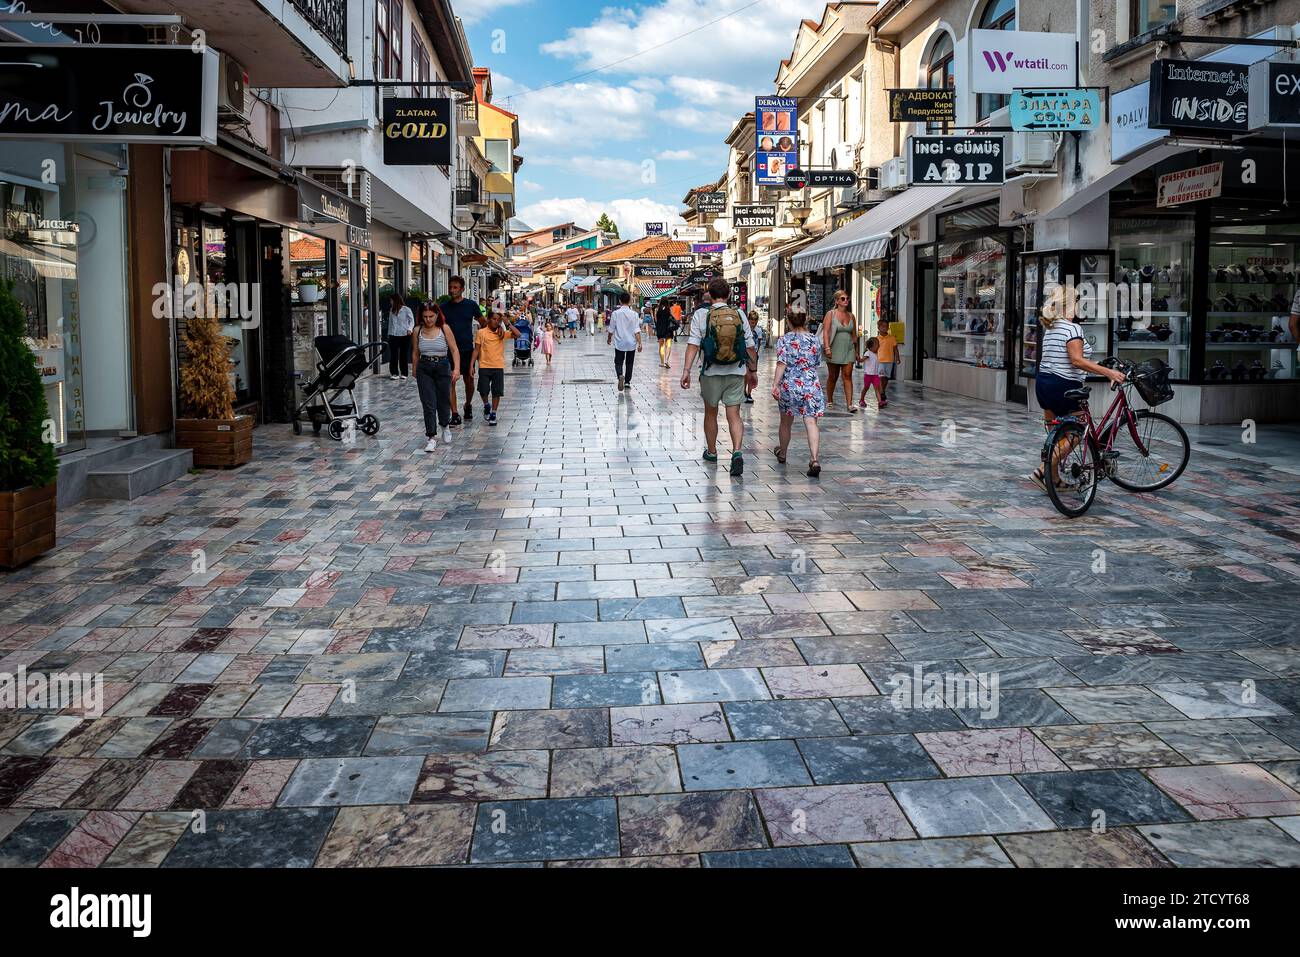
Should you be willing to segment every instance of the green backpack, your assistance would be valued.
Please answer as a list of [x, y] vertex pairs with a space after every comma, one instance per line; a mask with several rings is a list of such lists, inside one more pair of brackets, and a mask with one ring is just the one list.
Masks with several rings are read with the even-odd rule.
[[702, 348], [704, 356], [704, 368], [709, 368], [715, 365], [747, 365], [747, 350], [745, 342], [744, 319], [738, 311], [728, 305], [709, 309], [706, 334], [702, 341]]

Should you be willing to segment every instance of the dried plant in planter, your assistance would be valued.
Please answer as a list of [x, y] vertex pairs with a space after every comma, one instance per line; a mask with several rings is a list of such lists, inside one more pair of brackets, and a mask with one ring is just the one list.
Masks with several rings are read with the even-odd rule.
[[211, 317], [196, 317], [188, 320], [185, 337], [186, 359], [180, 373], [180, 403], [182, 416], [202, 420], [228, 420], [234, 418], [234, 391], [229, 379], [230, 365], [230, 347], [215, 319]]
[[12, 292], [12, 283], [0, 281], [0, 491], [12, 491], [29, 487], [43, 487], [54, 483], [58, 468], [54, 448], [46, 439], [49, 414], [43, 385], [31, 351], [25, 343], [25, 324], [23, 312]]

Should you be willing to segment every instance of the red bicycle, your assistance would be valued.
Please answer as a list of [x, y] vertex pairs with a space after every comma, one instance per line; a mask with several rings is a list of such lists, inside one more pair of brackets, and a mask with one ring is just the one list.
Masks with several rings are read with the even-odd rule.
[[1052, 421], [1042, 454], [1043, 472], [1051, 501], [1061, 513], [1071, 518], [1084, 515], [1094, 502], [1101, 479], [1106, 478], [1128, 492], [1149, 493], [1167, 488], [1183, 474], [1190, 460], [1190, 441], [1184, 428], [1172, 418], [1146, 409], [1133, 410], [1128, 391], [1135, 387], [1149, 407], [1173, 400], [1169, 367], [1156, 358], [1138, 365], [1113, 357], [1101, 363], [1127, 374], [1126, 383], [1111, 386], [1116, 397], [1100, 423], [1095, 421], [1088, 404], [1092, 389], [1085, 387], [1066, 393], [1066, 397], [1081, 402], [1078, 413]]

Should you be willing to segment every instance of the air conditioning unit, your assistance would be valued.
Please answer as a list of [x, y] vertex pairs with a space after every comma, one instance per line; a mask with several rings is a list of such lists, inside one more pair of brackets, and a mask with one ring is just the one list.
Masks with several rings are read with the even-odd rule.
[[1057, 139], [1054, 134], [1047, 132], [1014, 132], [1007, 135], [1006, 171], [1024, 170], [1037, 171], [1056, 168]]
[[885, 191], [902, 189], [907, 187], [907, 176], [906, 161], [904, 157], [894, 157], [881, 166], [879, 172], [879, 189]]
[[860, 186], [854, 186], [835, 189], [835, 204], [837, 208], [853, 208], [860, 205]]
[[247, 71], [236, 61], [223, 53], [220, 59], [218, 91], [218, 111], [221, 116], [226, 117], [248, 118], [247, 92], [248, 80]]

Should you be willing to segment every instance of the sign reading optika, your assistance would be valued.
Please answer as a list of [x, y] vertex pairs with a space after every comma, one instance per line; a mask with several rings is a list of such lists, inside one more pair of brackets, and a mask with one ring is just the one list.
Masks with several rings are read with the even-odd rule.
[[452, 100], [445, 98], [388, 98], [383, 102], [384, 164], [392, 166], [452, 166], [452, 145], [454, 141], [454, 132], [452, 128]]

